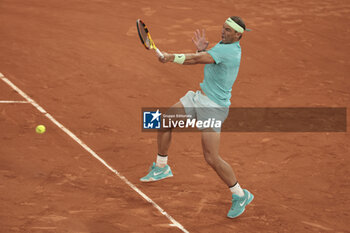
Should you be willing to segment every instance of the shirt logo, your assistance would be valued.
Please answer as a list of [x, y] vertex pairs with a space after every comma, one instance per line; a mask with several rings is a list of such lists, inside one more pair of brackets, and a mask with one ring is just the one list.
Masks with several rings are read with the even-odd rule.
[[158, 109], [156, 112], [146, 111], [143, 112], [143, 128], [146, 129], [160, 129], [161, 127], [161, 114]]

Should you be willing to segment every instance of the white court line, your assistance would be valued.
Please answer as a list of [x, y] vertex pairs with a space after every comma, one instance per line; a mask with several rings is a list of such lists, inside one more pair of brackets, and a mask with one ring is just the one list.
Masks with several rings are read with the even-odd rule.
[[75, 141], [88, 152], [94, 157], [98, 160], [111, 171], [114, 173], [131, 188], [141, 196], [148, 202], [152, 204], [158, 211], [171, 221], [172, 224], [169, 224], [169, 226], [174, 226], [178, 228], [185, 233], [189, 233], [185, 228], [164, 210], [150, 198], [139, 189], [126, 178], [122, 175], [116, 170], [109, 165], [82, 141], [74, 134], [60, 123], [32, 99], [26, 94], [5, 77], [1, 72], [0, 74], [0, 78], [23, 97], [38, 110], [42, 113], [50, 120]]
[[30, 103], [27, 101], [13, 101], [9, 100], [9, 101], [4, 100], [0, 100], [0, 104], [4, 104], [19, 103]]

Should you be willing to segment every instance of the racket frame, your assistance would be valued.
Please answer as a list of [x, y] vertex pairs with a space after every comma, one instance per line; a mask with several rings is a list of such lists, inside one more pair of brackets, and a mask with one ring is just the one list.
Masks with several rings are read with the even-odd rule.
[[[139, 37], [142, 43], [146, 49], [151, 50], [149, 49], [154, 49], [159, 57], [164, 58], [164, 56], [157, 47], [156, 47], [154, 42], [151, 37], [148, 29], [144, 22], [140, 19], [139, 18], [136, 22], [137, 29]], [[142, 36], [140, 30], [140, 26], [143, 27], [146, 33], [147, 38], [149, 39], [150, 44], [149, 48], [146, 44], [143, 37]]]

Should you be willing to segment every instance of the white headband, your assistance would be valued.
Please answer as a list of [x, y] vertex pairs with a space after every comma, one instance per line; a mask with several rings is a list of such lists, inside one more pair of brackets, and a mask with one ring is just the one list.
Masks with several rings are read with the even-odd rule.
[[235, 22], [230, 18], [229, 17], [226, 21], [227, 24], [236, 31], [240, 33], [243, 33], [245, 31], [244, 28], [243, 28]]

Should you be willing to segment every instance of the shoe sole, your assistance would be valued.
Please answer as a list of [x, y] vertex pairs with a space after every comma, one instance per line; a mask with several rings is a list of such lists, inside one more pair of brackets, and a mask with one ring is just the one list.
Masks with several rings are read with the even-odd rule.
[[141, 180], [140, 178], [140, 181], [145, 183], [149, 182], [153, 182], [161, 180], [168, 178], [173, 177], [172, 173], [171, 175], [157, 179], [150, 178], [152, 179], [148, 180]]

